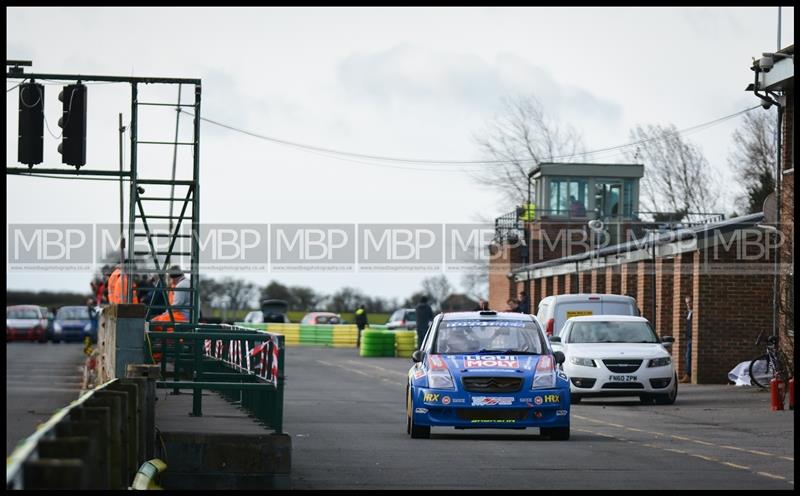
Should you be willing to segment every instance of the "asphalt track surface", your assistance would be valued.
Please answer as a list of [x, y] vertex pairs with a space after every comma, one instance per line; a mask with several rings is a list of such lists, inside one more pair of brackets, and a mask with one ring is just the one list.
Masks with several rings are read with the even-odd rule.
[[570, 441], [551, 441], [539, 436], [538, 429], [518, 430], [433, 428], [431, 439], [412, 439], [406, 434], [405, 397], [406, 373], [412, 361], [398, 358], [361, 358], [355, 349], [291, 347], [287, 349], [284, 430], [292, 436], [292, 487], [296, 489], [641, 489], [794, 489], [794, 411], [770, 411], [768, 393], [753, 388], [718, 385], [681, 385], [674, 406], [641, 405], [637, 399], [594, 399], [572, 406]]
[[6, 359], [6, 403], [7, 417], [6, 430], [7, 456], [11, 453], [18, 442], [34, 433], [37, 425], [47, 420], [57, 411], [79, 397], [83, 374], [84, 355], [82, 343], [42, 343], [14, 341], [7, 342]]

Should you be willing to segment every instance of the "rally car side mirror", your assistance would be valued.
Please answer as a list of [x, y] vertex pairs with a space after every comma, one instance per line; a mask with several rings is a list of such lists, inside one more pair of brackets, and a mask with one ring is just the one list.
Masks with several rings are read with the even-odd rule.
[[424, 352], [421, 350], [417, 350], [413, 352], [411, 357], [414, 362], [417, 363], [422, 362], [424, 358]]

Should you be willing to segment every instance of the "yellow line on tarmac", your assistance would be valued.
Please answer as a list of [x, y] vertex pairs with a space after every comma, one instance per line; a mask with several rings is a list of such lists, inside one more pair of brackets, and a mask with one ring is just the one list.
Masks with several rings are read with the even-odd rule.
[[691, 454], [690, 452], [689, 456], [700, 458], [709, 461], [715, 462], [719, 462], [720, 461], [714, 458], [699, 454]]
[[399, 372], [382, 367], [366, 363], [356, 361], [352, 360], [348, 360], [347, 362], [359, 367], [363, 367], [364, 366], [376, 369], [391, 374], [392, 376], [407, 377], [407, 372]]
[[[573, 429], [577, 431], [589, 433], [599, 436], [616, 439], [630, 443], [637, 444], [646, 447], [656, 449], [698, 458], [723, 465], [733, 468], [743, 470], [751, 470], [750, 467], [737, 464], [730, 462], [723, 461], [707, 456], [699, 454], [691, 453], [687, 451], [673, 448], [667, 448], [648, 443], [619, 438], [607, 434], [584, 429]], [[765, 472], [755, 472], [756, 474], [767, 477], [780, 480], [786, 480], [789, 484], [794, 485], [794, 481], [788, 481], [785, 477]]]
[[643, 432], [657, 437], [661, 437], [665, 436], [680, 440], [713, 447], [740, 451], [763, 456], [774, 457], [789, 461], [794, 461], [793, 457], [778, 455], [766, 452], [727, 445], [719, 445], [709, 442], [684, 436], [663, 434], [663, 433], [652, 431], [647, 431], [635, 428], [623, 426], [614, 423], [608, 422], [573, 414], [572, 417], [593, 422], [604, 425], [616, 427], [635, 432]]
[[782, 476], [777, 475], [765, 472], [756, 472], [760, 475], [771, 478], [782, 480], [786, 480], [786, 478]]
[[[719, 447], [734, 450], [741, 451], [753, 454], [764, 456], [778, 456], [771, 453], [756, 450], [748, 449], [743, 448], [734, 446], [727, 445], [723, 445]], [[790, 461], [794, 461], [794, 457], [781, 456], [777, 457], [783, 459]]]
[[[339, 364], [332, 363], [320, 360], [315, 360], [319, 363], [327, 366], [340, 368], [350, 372], [365, 376], [371, 379], [377, 379], [374, 375], [357, 370], [352, 367]], [[380, 380], [396, 385], [404, 386], [406, 384], [383, 378], [379, 378]]]

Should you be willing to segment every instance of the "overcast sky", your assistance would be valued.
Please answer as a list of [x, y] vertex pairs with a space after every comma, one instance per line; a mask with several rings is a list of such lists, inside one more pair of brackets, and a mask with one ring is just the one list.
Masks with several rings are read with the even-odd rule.
[[[778, 7], [748, 8], [7, 8], [7, 59], [32, 59], [34, 72], [202, 78], [203, 116], [260, 134], [330, 148], [375, 155], [452, 160], [481, 158], [473, 138], [499, 110], [502, 97], [536, 94], [549, 115], [579, 130], [588, 149], [625, 144], [635, 124], [673, 124], [684, 129], [758, 104], [757, 98], [743, 90], [752, 81], [751, 58], [777, 48]], [[339, 160], [263, 141], [204, 123], [201, 132], [201, 222], [304, 223], [371, 223], [473, 222], [502, 214], [495, 195], [458, 168], [400, 168]], [[7, 223], [116, 222], [119, 213], [117, 184], [7, 176]], [[130, 89], [124, 84], [89, 85], [88, 165], [91, 169], [116, 168], [119, 161], [117, 122], [120, 111], [130, 120]], [[263, 286], [272, 278], [291, 285], [309, 285], [327, 294], [343, 286], [356, 286], [369, 294], [404, 298], [417, 289], [425, 274], [343, 274], [239, 274]], [[728, 206], [738, 192], [726, 167], [731, 135], [739, 121], [732, 120], [688, 136], [706, 154]], [[24, 273], [9, 273], [8, 289], [86, 291], [89, 273]], [[140, 139], [172, 139], [176, 112], [166, 107], [141, 115]], [[17, 166], [17, 90], [7, 92], [7, 166]], [[45, 113], [52, 132], [58, 135], [59, 84], [46, 85]], [[45, 132], [43, 167], [61, 167], [57, 140]], [[141, 152], [140, 163], [166, 170], [171, 166], [172, 152]], [[783, 8], [781, 47], [794, 43], [794, 8]], [[149, 90], [151, 98], [175, 102], [177, 88]], [[621, 161], [620, 155], [603, 155], [601, 162]], [[457, 288], [460, 274], [447, 274]], [[7, 89], [20, 82], [7, 79]]]

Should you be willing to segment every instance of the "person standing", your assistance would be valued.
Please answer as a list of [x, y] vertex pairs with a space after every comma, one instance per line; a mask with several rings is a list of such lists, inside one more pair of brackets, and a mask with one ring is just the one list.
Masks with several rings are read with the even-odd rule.
[[421, 346], [428, 329], [428, 327], [433, 319], [433, 313], [432, 309], [428, 303], [428, 299], [427, 296], [422, 296], [419, 303], [416, 308], [416, 319], [417, 341], [418, 350]]
[[366, 311], [363, 304], [359, 304], [357, 309], [355, 312], [355, 323], [357, 327], [357, 348], [360, 348], [360, 344], [361, 336], [363, 329], [368, 326], [368, 320]]
[[685, 296], [685, 302], [687, 313], [685, 328], [685, 333], [684, 337], [686, 341], [685, 362], [685, 373], [680, 380], [680, 383], [691, 383], [692, 337], [692, 321], [693, 313], [691, 300], [691, 296]]
[[528, 298], [525, 290], [522, 290], [519, 294], [518, 301], [517, 312], [526, 314], [530, 314], [530, 302]]

